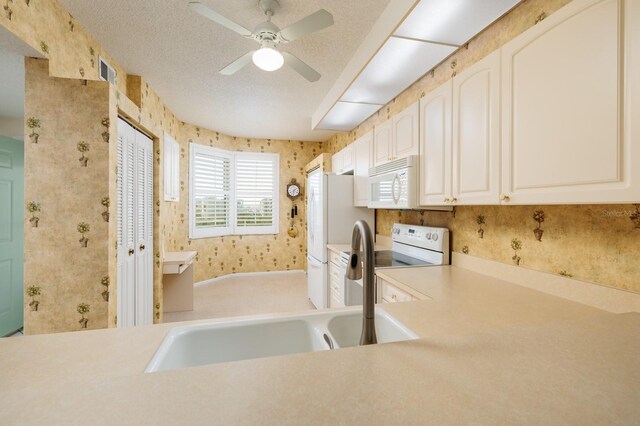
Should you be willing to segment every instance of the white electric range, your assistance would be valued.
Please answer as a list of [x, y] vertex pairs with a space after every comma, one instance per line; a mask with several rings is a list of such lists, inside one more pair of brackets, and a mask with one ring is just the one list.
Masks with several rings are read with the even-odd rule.
[[[395, 223], [391, 231], [392, 243], [391, 250], [380, 250], [374, 252], [374, 269], [387, 268], [448, 265], [450, 261], [449, 229], [401, 224]], [[344, 285], [343, 293], [345, 306], [362, 305], [362, 280], [350, 280], [345, 276], [343, 281]], [[344, 272], [348, 263], [350, 251], [344, 251], [340, 254]]]

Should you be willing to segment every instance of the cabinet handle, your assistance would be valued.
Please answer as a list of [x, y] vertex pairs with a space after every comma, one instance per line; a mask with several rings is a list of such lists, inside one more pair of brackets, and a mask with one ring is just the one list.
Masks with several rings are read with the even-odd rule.
[[449, 203], [450, 201], [451, 200], [447, 197], [445, 197], [443, 201], [445, 202], [443, 203]]
[[510, 197], [508, 195], [504, 194], [503, 194], [500, 196], [500, 200], [503, 201], [507, 202], [510, 201]]
[[392, 294], [391, 298], [394, 300], [398, 299], [397, 298], [397, 295], [396, 294]]
[[450, 199], [451, 203], [453, 203], [457, 202], [457, 198], [455, 197], [454, 197]]
[[128, 255], [130, 256], [134, 254], [134, 249], [130, 248], [128, 251]]
[[145, 249], [145, 245], [144, 244], [140, 244], [139, 249], [141, 251]]

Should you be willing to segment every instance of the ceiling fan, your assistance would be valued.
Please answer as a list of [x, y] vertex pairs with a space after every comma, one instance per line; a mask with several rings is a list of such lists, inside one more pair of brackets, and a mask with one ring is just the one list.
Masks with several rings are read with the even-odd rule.
[[307, 64], [288, 52], [280, 51], [276, 48], [279, 44], [289, 43], [308, 34], [318, 31], [333, 25], [333, 17], [327, 10], [322, 9], [281, 30], [271, 22], [271, 18], [280, 6], [278, 0], [260, 0], [259, 5], [268, 20], [258, 25], [253, 32], [198, 2], [190, 2], [189, 6], [192, 10], [209, 19], [245, 37], [257, 41], [261, 47], [257, 50], [251, 51], [245, 54], [219, 71], [222, 75], [232, 75], [253, 61], [255, 65], [266, 71], [274, 71], [282, 67], [285, 63], [310, 82], [316, 82], [321, 75]]

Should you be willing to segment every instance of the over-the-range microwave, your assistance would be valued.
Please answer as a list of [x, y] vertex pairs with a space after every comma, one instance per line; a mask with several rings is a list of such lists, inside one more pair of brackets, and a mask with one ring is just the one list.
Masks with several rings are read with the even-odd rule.
[[378, 166], [369, 169], [369, 208], [392, 209], [413, 209], [418, 207], [417, 201], [418, 183], [419, 176], [418, 171], [418, 156], [413, 155], [404, 158], [388, 162]]

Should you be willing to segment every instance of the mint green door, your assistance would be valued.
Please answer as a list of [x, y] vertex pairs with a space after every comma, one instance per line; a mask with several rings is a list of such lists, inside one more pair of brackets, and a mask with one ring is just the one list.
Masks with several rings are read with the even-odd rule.
[[0, 337], [10, 334], [19, 329], [23, 326], [23, 285], [24, 219], [24, 147], [23, 142], [0, 136]]

